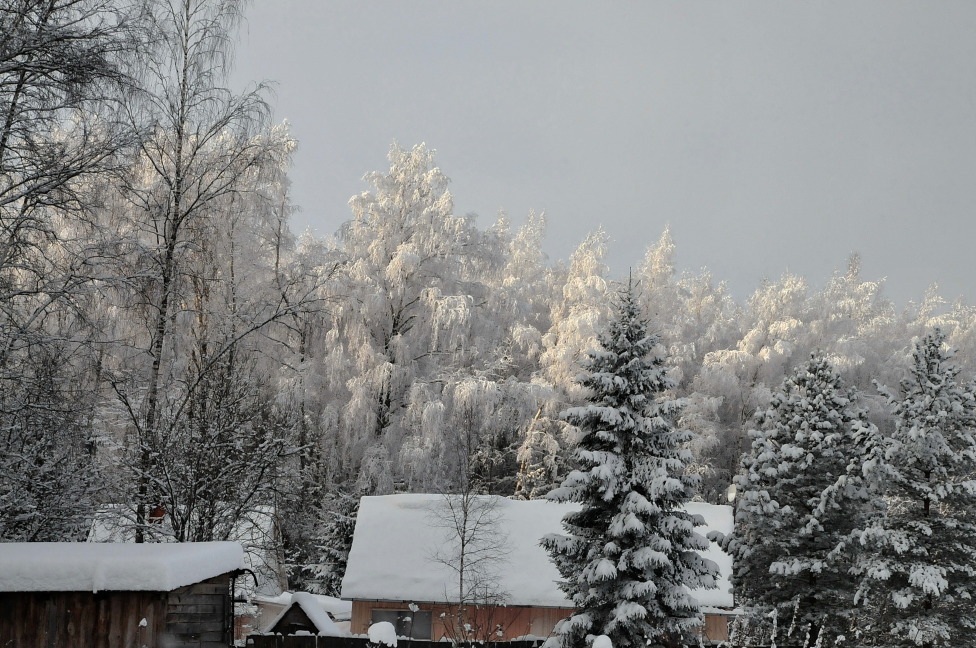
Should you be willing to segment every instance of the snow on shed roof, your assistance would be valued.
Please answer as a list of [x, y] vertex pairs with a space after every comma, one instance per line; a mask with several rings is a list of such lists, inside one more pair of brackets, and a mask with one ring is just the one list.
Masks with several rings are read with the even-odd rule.
[[328, 613], [330, 617], [337, 621], [347, 621], [351, 619], [351, 614], [352, 602], [325, 595], [297, 592], [286, 591], [276, 596], [266, 596], [260, 595], [255, 598], [258, 603], [268, 603], [288, 607], [292, 604], [294, 596], [301, 593], [313, 598], [323, 610]]
[[[277, 534], [272, 507], [258, 507], [253, 510], [245, 512], [235, 519], [227, 540], [241, 544], [245, 552], [244, 567], [256, 575], [257, 584], [251, 579], [244, 579], [239, 584], [238, 592], [250, 599], [256, 596], [271, 597], [281, 593], [282, 587], [276, 550]], [[135, 543], [135, 511], [126, 506], [108, 505], [99, 509], [93, 518], [87, 540], [92, 543]], [[154, 543], [177, 543], [170, 520], [167, 514], [160, 522], [143, 526], [147, 539]]]
[[[433, 558], [449, 540], [449, 535], [432, 520], [433, 511], [444, 503], [443, 496], [425, 494], [362, 497], [342, 589], [342, 599], [443, 602], [456, 587], [456, 576], [450, 569]], [[548, 554], [538, 543], [547, 533], [562, 532], [561, 521], [564, 515], [579, 505], [541, 500], [523, 501], [496, 497], [499, 533], [506, 534], [505, 557], [497, 567], [496, 575], [507, 604], [543, 607], [572, 607], [557, 585], [560, 577]], [[715, 543], [703, 555], [717, 564], [721, 574], [717, 589], [692, 592], [704, 608], [731, 608], [733, 604], [730, 580], [732, 561]], [[724, 534], [732, 531], [732, 507], [690, 502], [685, 510], [703, 516], [706, 526], [696, 529], [702, 536], [714, 530]]]
[[244, 555], [241, 545], [233, 542], [206, 542], [202, 543], [155, 543], [133, 544], [95, 543], [0, 543], [0, 592], [169, 591], [242, 568]]

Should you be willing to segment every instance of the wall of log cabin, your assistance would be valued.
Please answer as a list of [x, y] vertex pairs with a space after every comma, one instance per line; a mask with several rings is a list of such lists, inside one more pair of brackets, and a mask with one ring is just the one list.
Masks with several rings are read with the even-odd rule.
[[[574, 611], [569, 608], [554, 608], [519, 606], [496, 606], [484, 605], [469, 610], [469, 617], [474, 619], [473, 626], [479, 629], [474, 638], [480, 640], [509, 640], [528, 635], [539, 637], [548, 637], [558, 621], [570, 615]], [[456, 607], [440, 603], [427, 603], [411, 601], [358, 601], [353, 601], [350, 629], [353, 634], [365, 634], [371, 622], [371, 610], [378, 609], [409, 610], [409, 605], [414, 604], [421, 610], [430, 611], [432, 618], [432, 639], [452, 638], [456, 631], [449, 628], [451, 616], [455, 614]], [[704, 639], [715, 642], [728, 641], [728, 616], [707, 613], [702, 628]], [[498, 636], [491, 630], [501, 625], [502, 635]]]
[[153, 648], [227, 648], [230, 614], [229, 575], [225, 575], [169, 592], [42, 592], [0, 593], [0, 646], [15, 646], [19, 648], [128, 648], [144, 646]]
[[[32, 592], [28, 593], [0, 593], [0, 646], [16, 646], [20, 648], [48, 648], [52, 646], [70, 646], [74, 648], [128, 648], [132, 646], [158, 646], [165, 624], [166, 594], [155, 592]], [[146, 626], [139, 626], [142, 619], [147, 621]]]
[[230, 599], [230, 576], [226, 574], [168, 592], [165, 625], [166, 648], [226, 648], [230, 642], [232, 603]]

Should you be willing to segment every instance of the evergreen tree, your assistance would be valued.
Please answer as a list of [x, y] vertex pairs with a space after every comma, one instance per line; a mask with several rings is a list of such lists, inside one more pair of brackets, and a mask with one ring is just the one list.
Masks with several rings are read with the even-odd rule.
[[[810, 632], [811, 642], [821, 633], [834, 636], [843, 632], [854, 603], [856, 585], [849, 580], [850, 558], [843, 549], [845, 540], [865, 516], [870, 494], [865, 488], [856, 463], [863, 454], [857, 446], [877, 433], [862, 411], [854, 410], [855, 391], [844, 387], [839, 376], [823, 354], [812, 354], [808, 362], [795, 369], [773, 396], [770, 408], [757, 416], [762, 429], [751, 431], [751, 451], [742, 459], [742, 472], [736, 479], [738, 494], [735, 531], [724, 541], [734, 560], [734, 582], [739, 599], [764, 614], [776, 609], [780, 619], [792, 617], [791, 625]], [[848, 475], [848, 462], [855, 461]]]
[[293, 574], [291, 584], [300, 586], [314, 593], [340, 597], [341, 585], [345, 572], [352, 541], [360, 501], [358, 496], [340, 490], [330, 494], [329, 502], [325, 506], [318, 525], [317, 536], [313, 540], [315, 547], [311, 551], [314, 555], [296, 556], [305, 563], [298, 565], [301, 573]]
[[548, 534], [542, 541], [564, 579], [560, 586], [576, 606], [576, 612], [558, 626], [554, 640], [566, 648], [588, 645], [596, 635], [607, 634], [618, 648], [641, 646], [679, 636], [702, 621], [699, 608], [689, 588], [714, 587], [716, 566], [699, 555], [709, 543], [693, 529], [704, 521], [680, 508], [692, 497], [698, 478], [685, 472], [691, 453], [681, 448], [691, 434], [675, 429], [672, 422], [682, 404], [664, 397], [673, 384], [666, 375], [657, 337], [648, 334], [631, 284], [620, 296], [618, 315], [599, 339], [600, 349], [589, 353], [584, 367], [590, 372], [580, 382], [590, 392], [588, 405], [567, 409], [562, 417], [583, 431], [576, 453], [579, 465], [549, 497], [556, 501], [580, 502], [581, 510], [566, 515], [562, 523], [566, 534]]
[[972, 385], [957, 382], [958, 370], [951, 361], [952, 353], [944, 348], [945, 335], [937, 329], [916, 344], [909, 378], [902, 380], [900, 394], [885, 392], [896, 416], [895, 429], [885, 448], [885, 460], [878, 472], [888, 506], [886, 514], [876, 518], [861, 535], [862, 554], [854, 573], [862, 577], [860, 596], [876, 616], [875, 632], [880, 634], [879, 644], [889, 646], [944, 646], [968, 644], [976, 622], [972, 600], [976, 595], [976, 527], [972, 503], [976, 488], [976, 440], [972, 431], [976, 420], [976, 400]]

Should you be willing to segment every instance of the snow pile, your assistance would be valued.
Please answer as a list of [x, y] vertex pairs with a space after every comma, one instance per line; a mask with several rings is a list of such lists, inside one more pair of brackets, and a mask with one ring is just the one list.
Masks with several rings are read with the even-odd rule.
[[377, 645], [384, 645], [396, 648], [397, 644], [397, 638], [395, 628], [393, 624], [389, 622], [384, 621], [375, 623], [369, 626], [367, 633], [370, 642]]
[[611, 639], [606, 635], [600, 635], [595, 637], [592, 643], [592, 648], [614, 648]]
[[[432, 526], [431, 512], [443, 504], [443, 496], [427, 494], [362, 497], [353, 541], [342, 589], [343, 599], [391, 600], [441, 602], [456, 595], [456, 573], [432, 558], [438, 554], [450, 554], [441, 546], [450, 540], [442, 529]], [[559, 573], [539, 542], [545, 534], [562, 532], [561, 518], [579, 505], [538, 500], [523, 501], [497, 497], [498, 533], [507, 536], [505, 559], [497, 564], [495, 570], [506, 604], [545, 607], [573, 607], [558, 587]], [[714, 542], [703, 556], [719, 565], [721, 574], [716, 590], [694, 590], [693, 594], [703, 607], [731, 608], [733, 604], [730, 581], [731, 559]], [[685, 509], [704, 518], [706, 526], [695, 529], [702, 537], [712, 530], [727, 534], [732, 530], [732, 507], [690, 502]]]
[[130, 544], [98, 543], [0, 543], [0, 591], [8, 592], [155, 591], [168, 591], [240, 569], [244, 566], [244, 552], [239, 544], [232, 542], [207, 542], [203, 543]]

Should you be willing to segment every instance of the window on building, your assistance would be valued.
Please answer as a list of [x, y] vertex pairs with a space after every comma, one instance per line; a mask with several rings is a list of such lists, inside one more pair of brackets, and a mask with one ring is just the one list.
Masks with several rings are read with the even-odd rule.
[[430, 611], [419, 611], [386, 609], [371, 609], [371, 623], [387, 621], [394, 625], [398, 636], [416, 639], [432, 639], [432, 617]]

